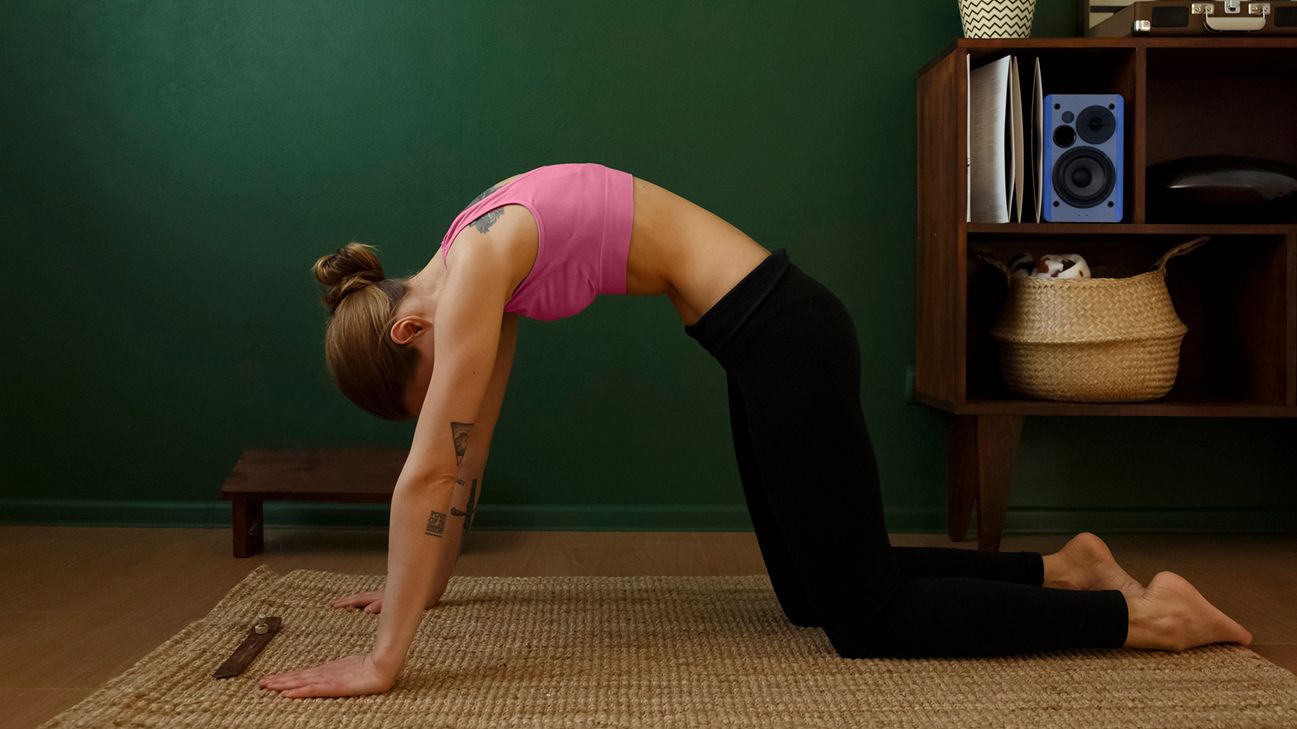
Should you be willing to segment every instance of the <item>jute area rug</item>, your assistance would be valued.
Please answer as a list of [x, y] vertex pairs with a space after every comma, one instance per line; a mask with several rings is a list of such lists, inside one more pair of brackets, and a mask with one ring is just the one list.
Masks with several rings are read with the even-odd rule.
[[[454, 578], [441, 604], [426, 614], [397, 686], [386, 695], [335, 699], [290, 699], [257, 688], [258, 677], [368, 650], [371, 646], [377, 617], [328, 607], [330, 598], [380, 586], [382, 577], [299, 570], [280, 575], [261, 565], [230, 591], [206, 617], [190, 624], [122, 674], [43, 726], [304, 728], [507, 727], [1024, 727], [1297, 727], [1297, 677], [1239, 645], [1215, 645], [1176, 654], [1153, 651], [1076, 651], [987, 659], [840, 659], [820, 630], [787, 624], [764, 577], [624, 577]], [[241, 677], [213, 680], [212, 671], [239, 644], [257, 613], [282, 616], [285, 628]]]

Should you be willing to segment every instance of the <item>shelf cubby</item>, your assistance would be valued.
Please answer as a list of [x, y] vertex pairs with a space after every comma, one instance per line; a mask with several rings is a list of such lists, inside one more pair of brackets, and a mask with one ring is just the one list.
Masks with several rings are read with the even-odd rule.
[[[1281, 336], [1289, 304], [1286, 263], [1291, 254], [1288, 234], [1214, 233], [1205, 246], [1168, 261], [1166, 283], [1178, 316], [1189, 327], [1182, 342], [1179, 371], [1170, 396], [1179, 396], [1179, 402], [1209, 402], [1219, 414], [1223, 405], [1230, 413], [1255, 408], [1273, 413], [1293, 403], [1293, 383], [1284, 377], [1288, 337]], [[1086, 258], [1095, 277], [1125, 277], [1149, 271], [1161, 255], [1194, 234], [1113, 232], [1106, 235], [1040, 232], [1031, 234], [972, 233], [968, 239], [970, 251], [981, 251], [1005, 262], [1018, 251], [1078, 253]], [[981, 401], [1022, 399], [1003, 388], [990, 329], [997, 319], [1008, 288], [1003, 273], [971, 256], [968, 264], [966, 334], [967, 399]], [[1117, 412], [1136, 413], [1149, 403], [1126, 403]], [[1183, 415], [1194, 411], [1180, 408]]]
[[[1056, 38], [961, 40], [919, 71], [916, 100], [918, 209], [916, 312], [915, 398], [955, 417], [950, 454], [950, 537], [964, 539], [976, 504], [979, 548], [998, 549], [1019, 433], [1024, 416], [1297, 417], [1297, 221], [1260, 224], [1203, 224], [1192, 221], [1148, 219], [1147, 168], [1174, 158], [1210, 154], [1259, 155], [1297, 166], [1297, 38]], [[1098, 276], [1128, 276], [1146, 271], [1171, 247], [1202, 234], [1211, 237], [1206, 245], [1168, 262], [1167, 286], [1178, 316], [1186, 325], [1175, 384], [1165, 397], [1145, 402], [1084, 403], [1031, 399], [1005, 389], [989, 330], [999, 315], [1006, 290], [1005, 276], [973, 255], [980, 251], [1006, 260], [1015, 252], [1081, 253]], [[1119, 223], [966, 223], [967, 71], [1007, 54], [1018, 55], [1027, 100], [1034, 59], [1041, 59], [1045, 93], [1121, 93], [1125, 98], [1125, 219]]]

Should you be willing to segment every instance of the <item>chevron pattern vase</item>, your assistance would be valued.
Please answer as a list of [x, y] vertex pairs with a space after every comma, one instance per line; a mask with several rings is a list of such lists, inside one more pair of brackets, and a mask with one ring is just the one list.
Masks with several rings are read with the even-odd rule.
[[960, 12], [965, 38], [1025, 38], [1030, 36], [1034, 12], [1035, 0], [959, 0]]

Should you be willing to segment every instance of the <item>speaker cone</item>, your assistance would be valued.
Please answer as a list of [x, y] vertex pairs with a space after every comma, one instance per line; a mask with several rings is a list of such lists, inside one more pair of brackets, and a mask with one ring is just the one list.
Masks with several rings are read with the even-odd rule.
[[1082, 140], [1089, 144], [1095, 145], [1102, 144], [1112, 137], [1116, 129], [1116, 120], [1114, 114], [1108, 109], [1102, 106], [1092, 105], [1082, 110], [1077, 117], [1076, 124], [1077, 131]]
[[1082, 208], [1093, 207], [1103, 202], [1111, 193], [1115, 185], [1114, 167], [1110, 159], [1099, 150], [1087, 147], [1080, 147], [1069, 150], [1060, 156], [1054, 166], [1053, 175], [1054, 189], [1060, 199], [1071, 207]]

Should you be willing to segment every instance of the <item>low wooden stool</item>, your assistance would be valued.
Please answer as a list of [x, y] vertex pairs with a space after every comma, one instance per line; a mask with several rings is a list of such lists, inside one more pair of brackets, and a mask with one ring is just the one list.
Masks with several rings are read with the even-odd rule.
[[233, 555], [240, 558], [255, 555], [264, 549], [263, 502], [267, 500], [291, 500], [348, 503], [390, 503], [395, 486], [408, 454], [408, 449], [392, 448], [251, 448], [244, 451], [221, 489], [221, 497], [233, 503]]

